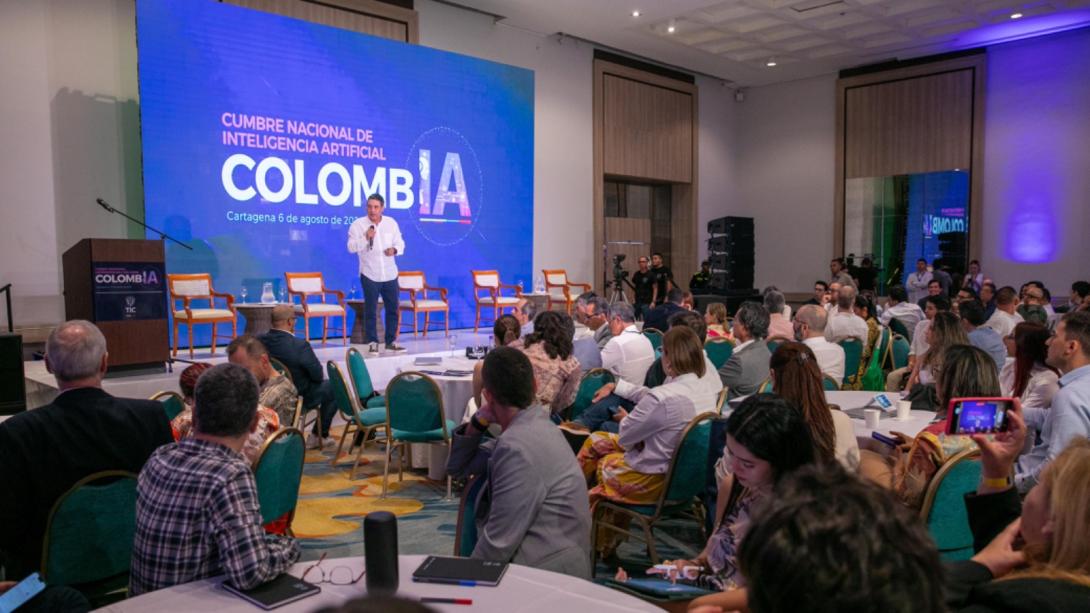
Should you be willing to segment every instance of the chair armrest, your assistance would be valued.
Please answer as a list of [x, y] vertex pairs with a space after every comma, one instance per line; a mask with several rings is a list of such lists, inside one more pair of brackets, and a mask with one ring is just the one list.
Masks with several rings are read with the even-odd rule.
[[579, 287], [584, 288], [584, 292], [588, 292], [591, 291], [591, 285], [588, 283], [582, 283], [568, 282], [568, 287]]
[[404, 292], [409, 294], [409, 299], [412, 305], [412, 307], [415, 311], [416, 305], [416, 295], [419, 290], [408, 288], [399, 288], [399, 293]]
[[428, 290], [435, 291], [439, 292], [441, 298], [445, 303], [447, 300], [447, 289], [439, 287], [425, 285], [423, 289], [426, 291]]
[[212, 290], [210, 300], [210, 308], [215, 308], [215, 298], [218, 297], [224, 298], [226, 303], [228, 310], [234, 311], [234, 298], [232, 294], [213, 291]]
[[506, 284], [500, 283], [498, 287], [501, 290], [505, 288], [510, 289], [515, 291], [516, 297], [522, 298], [522, 291], [518, 285], [510, 284]]
[[344, 292], [340, 290], [330, 289], [323, 286], [322, 290], [324, 294], [330, 294], [336, 296], [338, 304], [344, 307]]

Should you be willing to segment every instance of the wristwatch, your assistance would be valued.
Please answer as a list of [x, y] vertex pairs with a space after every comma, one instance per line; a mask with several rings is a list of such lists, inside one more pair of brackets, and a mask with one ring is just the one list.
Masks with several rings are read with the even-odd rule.
[[1006, 477], [1000, 478], [988, 478], [982, 477], [981, 482], [983, 486], [992, 489], [1005, 489], [1011, 487], [1013, 484], [1013, 478], [1008, 474]]
[[475, 414], [471, 417], [470, 422], [474, 428], [482, 432], [488, 431], [489, 422], [478, 415]]

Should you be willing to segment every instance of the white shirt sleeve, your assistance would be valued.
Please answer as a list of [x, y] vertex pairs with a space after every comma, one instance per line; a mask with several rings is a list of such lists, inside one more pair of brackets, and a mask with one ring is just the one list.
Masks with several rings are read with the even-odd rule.
[[358, 219], [351, 224], [348, 233], [348, 239], [347, 248], [350, 253], [358, 253], [364, 250], [367, 246], [366, 229], [361, 221], [366, 219], [366, 217]]

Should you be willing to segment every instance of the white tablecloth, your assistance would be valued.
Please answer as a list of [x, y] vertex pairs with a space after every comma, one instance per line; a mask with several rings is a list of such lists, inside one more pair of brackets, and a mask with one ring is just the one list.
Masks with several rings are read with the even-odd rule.
[[[915, 436], [932, 422], [935, 416], [935, 412], [914, 410], [906, 420], [901, 420], [896, 418], [895, 412], [883, 413], [877, 431], [888, 436], [894, 431], [911, 436]], [[871, 404], [870, 408], [878, 408], [871, 402], [877, 393], [868, 391], [826, 391], [826, 398], [828, 403], [839, 405], [842, 410], [858, 409]], [[857, 437], [870, 438], [874, 431], [866, 427], [863, 419], [853, 418], [852, 423]], [[888, 397], [895, 407], [900, 397], [898, 393], [886, 393]]]
[[[428, 604], [440, 612], [463, 613], [474, 611], [535, 612], [549, 613], [587, 611], [656, 611], [660, 609], [633, 597], [574, 577], [512, 564], [498, 587], [466, 587], [412, 582], [411, 575], [426, 556], [406, 554], [399, 559], [400, 586], [399, 595], [407, 598], [434, 597], [469, 598], [473, 600], [473, 606]], [[128, 599], [100, 610], [121, 612], [168, 611], [200, 611], [220, 613], [253, 613], [259, 609], [219, 587], [222, 579], [210, 579], [173, 587]], [[358, 583], [347, 586], [321, 585], [321, 593], [277, 609], [286, 613], [311, 611], [323, 606], [335, 606], [351, 598], [365, 596], [365, 578]], [[363, 557], [324, 560], [321, 567], [328, 570], [338, 566], [348, 566], [356, 576], [363, 568]], [[298, 577], [314, 562], [302, 562], [294, 566], [291, 573]]]

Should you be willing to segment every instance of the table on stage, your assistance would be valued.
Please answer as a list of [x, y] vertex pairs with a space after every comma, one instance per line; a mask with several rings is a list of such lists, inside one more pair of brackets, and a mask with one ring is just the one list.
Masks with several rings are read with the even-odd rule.
[[268, 332], [272, 326], [272, 309], [281, 303], [234, 303], [235, 308], [244, 318], [246, 322], [244, 333], [256, 336]]
[[[894, 413], [882, 413], [877, 431], [888, 436], [894, 431], [911, 436], [915, 436], [932, 422], [936, 415], [933, 411], [913, 410], [907, 420], [899, 420]], [[869, 391], [826, 391], [826, 398], [828, 403], [837, 405], [843, 410], [859, 409], [865, 407], [876, 408], [872, 402], [877, 393]], [[856, 437], [871, 438], [873, 431], [866, 427], [863, 419], [853, 418], [852, 422]], [[887, 393], [888, 398], [895, 404], [900, 398], [898, 393]]]
[[[414, 371], [423, 372], [435, 381], [439, 388], [443, 401], [444, 416], [456, 424], [462, 423], [465, 416], [467, 404], [473, 393], [472, 375], [443, 375], [435, 373], [450, 371], [472, 372], [478, 361], [456, 356], [443, 356], [439, 364], [421, 365], [410, 362], [398, 367], [399, 372]], [[447, 456], [447, 448], [434, 445], [418, 444], [413, 446], [411, 465], [416, 468], [428, 467], [429, 478], [436, 480], [445, 479], [445, 468]]]
[[[407, 598], [435, 597], [472, 599], [473, 606], [429, 604], [436, 610], [463, 613], [467, 611], [540, 612], [571, 611], [660, 611], [657, 607], [636, 598], [584, 580], [543, 570], [512, 564], [498, 587], [468, 587], [412, 582], [411, 575], [424, 559], [423, 555], [404, 555], [399, 557], [400, 596]], [[128, 599], [106, 607], [101, 611], [214, 611], [218, 613], [251, 613], [257, 610], [254, 606], [219, 587], [222, 578], [198, 581], [161, 590]], [[321, 583], [321, 593], [276, 609], [283, 612], [311, 611], [324, 606], [336, 606], [351, 598], [365, 596], [365, 578], [356, 584], [343, 586]], [[363, 557], [325, 559], [321, 566], [328, 571], [339, 566], [347, 566], [356, 577], [363, 569]], [[311, 565], [313, 561], [297, 563], [290, 572], [298, 578]]]

